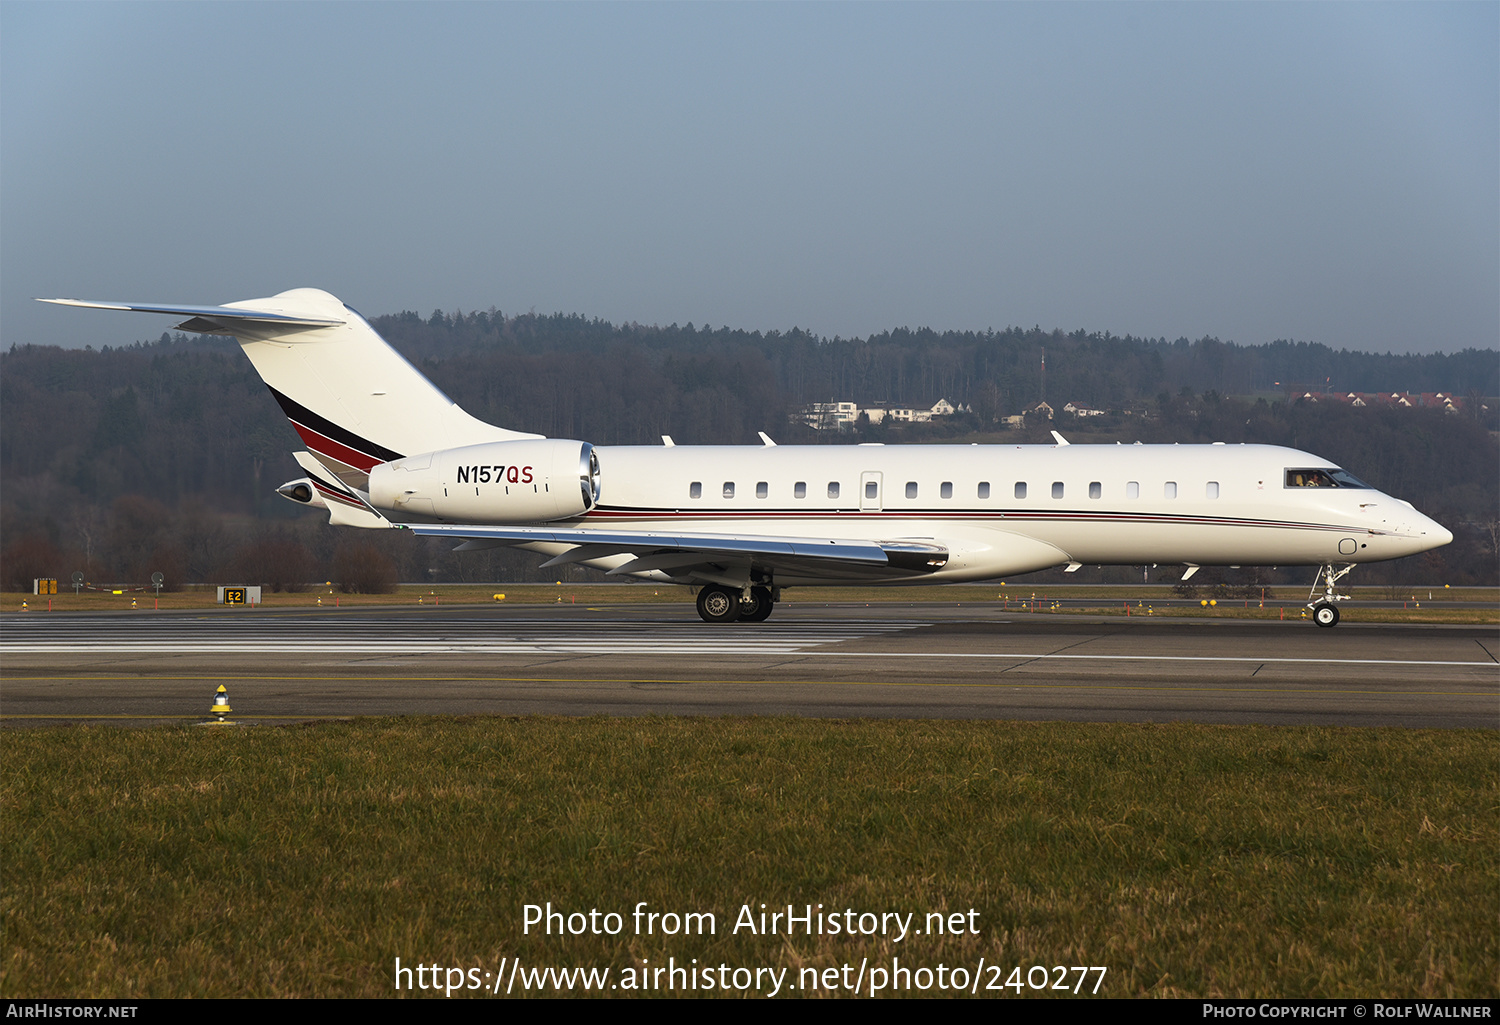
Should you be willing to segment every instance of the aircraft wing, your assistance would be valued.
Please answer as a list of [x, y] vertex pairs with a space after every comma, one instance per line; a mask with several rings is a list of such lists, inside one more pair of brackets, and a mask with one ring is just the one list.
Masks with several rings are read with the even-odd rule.
[[658, 570], [670, 576], [690, 576], [694, 569], [750, 564], [800, 576], [850, 575], [874, 578], [925, 574], [943, 568], [950, 554], [945, 546], [923, 540], [881, 541], [692, 533], [614, 531], [601, 529], [437, 524], [404, 524], [400, 526], [422, 536], [443, 536], [466, 541], [458, 550], [540, 543], [576, 546], [545, 565], [580, 562], [626, 554], [635, 558], [609, 571], [613, 574], [631, 574]]

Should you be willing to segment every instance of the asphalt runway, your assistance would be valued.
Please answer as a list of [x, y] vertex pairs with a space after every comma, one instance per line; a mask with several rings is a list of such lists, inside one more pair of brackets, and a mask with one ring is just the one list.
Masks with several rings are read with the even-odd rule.
[[0, 619], [0, 723], [12, 728], [58, 722], [136, 724], [203, 719], [218, 685], [226, 685], [237, 721], [268, 724], [331, 717], [426, 714], [735, 715], [1292, 724], [1500, 729], [1500, 640], [1494, 627], [1343, 624], [1329, 631], [1306, 623], [1020, 613], [989, 604], [834, 605], [787, 603], [766, 623], [711, 627], [686, 605], [428, 607], [285, 611], [239, 609], [189, 613], [9, 614]]

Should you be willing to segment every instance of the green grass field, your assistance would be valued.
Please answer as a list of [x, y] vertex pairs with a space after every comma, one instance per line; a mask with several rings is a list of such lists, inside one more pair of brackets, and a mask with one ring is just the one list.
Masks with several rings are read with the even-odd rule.
[[[7, 731], [0, 747], [0, 847], [3, 869], [0, 996], [393, 996], [395, 962], [487, 971], [585, 966], [622, 973], [675, 963], [788, 970], [785, 996], [820, 970], [847, 966], [964, 967], [984, 995], [1016, 995], [1006, 979], [1055, 981], [1055, 966], [1105, 966], [1100, 996], [1500, 996], [1500, 739], [1495, 732], [766, 719], [411, 718], [275, 728], [50, 728]], [[744, 904], [880, 913], [975, 913], [976, 934], [765, 936], [731, 929]], [[619, 912], [619, 936], [523, 933], [524, 905], [549, 903], [565, 912]], [[713, 913], [712, 935], [636, 935], [630, 914], [640, 901], [656, 913]]]

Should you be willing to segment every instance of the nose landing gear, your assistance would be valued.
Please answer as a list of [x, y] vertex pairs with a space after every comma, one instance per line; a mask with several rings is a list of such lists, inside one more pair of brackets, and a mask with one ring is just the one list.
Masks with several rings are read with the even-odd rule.
[[1311, 606], [1314, 620], [1319, 627], [1331, 627], [1337, 625], [1340, 615], [1337, 606], [1320, 602]]
[[[1312, 612], [1314, 621], [1319, 627], [1330, 628], [1337, 625], [1341, 616], [1336, 602], [1349, 600], [1350, 596], [1336, 593], [1335, 586], [1337, 581], [1354, 568], [1354, 564], [1345, 565], [1342, 570], [1336, 570], [1335, 565], [1330, 563], [1319, 567], [1310, 595], [1310, 602], [1306, 607]], [[1325, 586], [1324, 594], [1319, 598], [1317, 589], [1321, 580]]]

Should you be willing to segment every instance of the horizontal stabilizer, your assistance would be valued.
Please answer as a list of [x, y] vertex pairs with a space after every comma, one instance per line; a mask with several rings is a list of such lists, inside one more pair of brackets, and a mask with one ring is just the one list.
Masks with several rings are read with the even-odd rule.
[[204, 333], [214, 333], [214, 328], [222, 328], [234, 323], [254, 323], [290, 327], [325, 327], [343, 324], [343, 320], [305, 317], [265, 310], [254, 310], [225, 306], [119, 303], [61, 298], [39, 300], [40, 301], [60, 305], [119, 311], [141, 312], [183, 316], [208, 322], [200, 326], [189, 326], [193, 321], [180, 325], [183, 329]]

